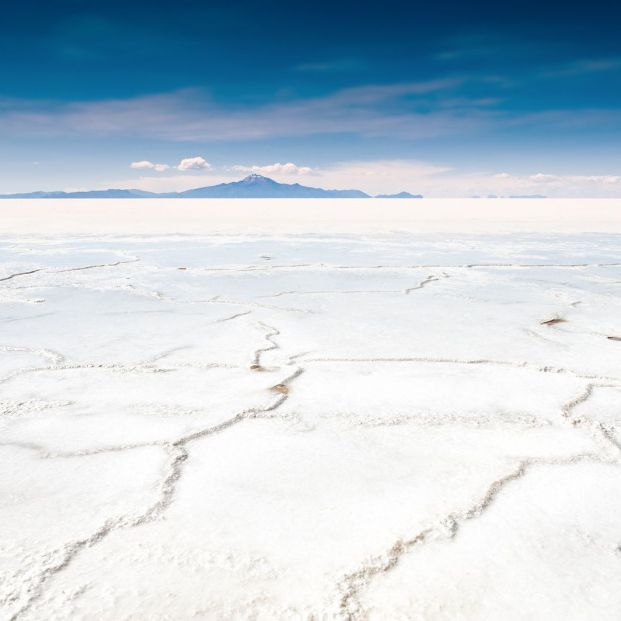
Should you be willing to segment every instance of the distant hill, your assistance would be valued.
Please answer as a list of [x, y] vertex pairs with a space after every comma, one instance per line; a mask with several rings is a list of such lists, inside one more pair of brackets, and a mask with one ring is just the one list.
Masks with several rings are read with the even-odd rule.
[[412, 194], [408, 192], [403, 191], [396, 194], [387, 194], [377, 195], [376, 198], [399, 199], [419, 199], [424, 197], [420, 194]]
[[0, 199], [15, 198], [37, 198], [50, 199], [79, 198], [137, 198], [158, 197], [158, 194], [132, 189], [109, 189], [105, 190], [81, 191], [72, 192], [54, 191], [39, 191], [28, 193], [21, 193], [5, 195], [0, 195]]
[[[0, 195], [0, 199], [15, 198], [43, 198], [66, 199], [103, 198], [252, 198], [372, 198], [367, 194], [359, 190], [329, 190], [304, 186], [297, 183], [293, 184], [283, 184], [258, 174], [252, 174], [239, 181], [192, 189], [180, 192], [164, 193], [155, 193], [134, 189], [113, 189], [71, 192], [53, 191], [47, 192], [43, 191], [5, 195]], [[403, 192], [395, 195], [382, 195], [377, 198], [422, 198], [422, 196]]]

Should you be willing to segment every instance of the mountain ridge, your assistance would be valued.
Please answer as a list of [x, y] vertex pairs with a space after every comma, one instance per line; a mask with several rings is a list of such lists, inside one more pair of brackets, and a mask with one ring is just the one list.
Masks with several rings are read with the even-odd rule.
[[[341, 190], [317, 188], [302, 185], [298, 183], [290, 184], [279, 183], [270, 178], [256, 174], [251, 174], [241, 180], [196, 188], [178, 192], [157, 193], [134, 189], [122, 189], [114, 188], [102, 190], [85, 190], [72, 192], [54, 191], [41, 191], [0, 195], [0, 199], [17, 199], [36, 198], [47, 199], [122, 198], [138, 199], [143, 198], [299, 198], [372, 198], [372, 196], [360, 190], [350, 189]], [[406, 192], [392, 195], [380, 195], [375, 198], [422, 198], [421, 194], [416, 196]]]
[[423, 198], [423, 194], [413, 194], [403, 191], [395, 194], [384, 194], [376, 195], [375, 198], [398, 199], [418, 199]]

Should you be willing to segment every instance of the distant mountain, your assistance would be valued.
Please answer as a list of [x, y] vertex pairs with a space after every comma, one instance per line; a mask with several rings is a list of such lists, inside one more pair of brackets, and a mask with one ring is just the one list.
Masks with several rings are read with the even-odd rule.
[[[0, 199], [36, 199], [78, 199], [97, 198], [122, 199], [145, 198], [372, 198], [367, 194], [359, 190], [329, 190], [296, 184], [283, 184], [258, 174], [252, 174], [239, 181], [192, 189], [180, 192], [160, 193], [149, 192], [136, 189], [113, 189], [69, 192], [57, 191], [42, 191], [4, 195], [0, 195]], [[422, 195], [414, 195], [407, 192], [401, 192], [393, 195], [380, 195], [375, 198], [422, 198]]]
[[486, 196], [472, 195], [471, 198], [487, 198], [496, 199], [500, 198], [519, 199], [540, 199], [547, 198], [547, 196], [538, 194], [526, 195], [512, 195], [506, 196], [502, 195], [500, 196], [492, 194]]
[[371, 198], [368, 194], [358, 190], [332, 190], [303, 186], [297, 183], [293, 184], [281, 184], [269, 178], [256, 174], [252, 174], [239, 181], [192, 189], [183, 192], [163, 193], [155, 193], [132, 189], [114, 189], [71, 192], [58, 192], [60, 191], [23, 193], [7, 195], [0, 195], [0, 198], [53, 198], [57, 199], [100, 198], [230, 198]]
[[533, 194], [531, 195], [513, 195], [508, 197], [510, 198], [514, 198], [533, 199], [539, 199], [546, 198], [546, 196], [545, 195], [537, 194]]
[[387, 194], [377, 195], [376, 198], [403, 199], [419, 199], [424, 197], [420, 194], [415, 195], [408, 192], [403, 191], [396, 194]]
[[368, 194], [358, 190], [332, 190], [303, 186], [297, 183], [293, 184], [282, 184], [258, 174], [252, 174], [239, 181], [200, 188], [168, 195], [169, 197], [188, 198], [369, 198]]
[[157, 194], [135, 189], [108, 189], [106, 190], [80, 191], [73, 192], [53, 191], [48, 192], [42, 191], [4, 195], [0, 195], [0, 199], [17, 198], [36, 199], [34, 198], [53, 199], [58, 199], [107, 198], [149, 198], [160, 196]]

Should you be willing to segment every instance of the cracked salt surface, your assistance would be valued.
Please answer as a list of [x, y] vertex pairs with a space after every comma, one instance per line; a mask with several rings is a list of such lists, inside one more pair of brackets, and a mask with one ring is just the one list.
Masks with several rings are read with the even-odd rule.
[[621, 237], [614, 235], [400, 235], [338, 235], [5, 238], [0, 245], [0, 488], [0, 618], [9, 620], [262, 619], [618, 619], [621, 611], [621, 526], [621, 343], [608, 337], [621, 334]]

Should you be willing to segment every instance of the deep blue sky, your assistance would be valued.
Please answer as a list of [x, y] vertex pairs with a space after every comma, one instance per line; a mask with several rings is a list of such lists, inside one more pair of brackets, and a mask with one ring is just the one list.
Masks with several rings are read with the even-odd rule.
[[[159, 176], [158, 187], [179, 184], [189, 173], [171, 168], [183, 158], [201, 155], [213, 168], [192, 173], [200, 180], [240, 176], [232, 167], [291, 162], [314, 169], [315, 184], [330, 183], [355, 183], [355, 170], [343, 162], [393, 162], [401, 172], [386, 176], [386, 185], [417, 178], [420, 171], [412, 162], [411, 174], [404, 162], [423, 161], [436, 169], [433, 192], [442, 193], [439, 174], [449, 177], [450, 195], [467, 175], [486, 192], [485, 177], [496, 175], [488, 190], [499, 189], [504, 174], [523, 179], [512, 189], [530, 188], [535, 174], [568, 178], [570, 183], [592, 187], [604, 184], [609, 195], [621, 173], [621, 9], [617, 3], [595, 1], [581, 6], [558, 2], [339, 2], [157, 2], [23, 0], [3, 6], [0, 31], [0, 191], [147, 183], [140, 177]], [[143, 160], [171, 165], [167, 172], [129, 169], [130, 162]]]

